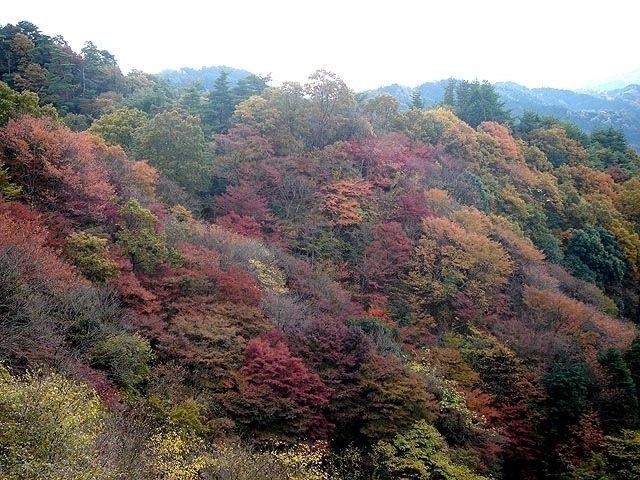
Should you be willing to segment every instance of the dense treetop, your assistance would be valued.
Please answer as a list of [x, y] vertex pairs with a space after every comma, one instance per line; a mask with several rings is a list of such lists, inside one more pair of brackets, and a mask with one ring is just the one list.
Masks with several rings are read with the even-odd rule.
[[533, 112], [514, 117], [488, 82], [451, 82], [438, 106], [426, 108], [417, 92], [406, 110], [390, 94], [369, 98], [357, 95], [334, 73], [318, 69], [307, 82], [268, 86], [268, 79], [249, 74], [233, 84], [224, 69], [209, 88], [193, 83], [179, 86], [140, 71], [122, 75], [113, 55], [88, 42], [79, 55], [61, 37], [49, 38], [27, 21], [0, 28], [0, 424], [0, 467], [6, 478], [273, 479], [540, 479], [637, 478], [640, 424], [640, 337], [637, 330], [640, 304], [640, 158], [619, 130], [606, 128], [585, 133], [572, 124]]

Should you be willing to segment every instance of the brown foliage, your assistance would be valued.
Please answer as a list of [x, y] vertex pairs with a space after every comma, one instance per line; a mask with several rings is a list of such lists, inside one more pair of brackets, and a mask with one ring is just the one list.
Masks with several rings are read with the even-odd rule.
[[237, 158], [241, 158], [250, 161], [262, 160], [273, 155], [274, 150], [269, 141], [260, 134], [256, 128], [245, 124], [240, 124], [230, 128], [227, 134], [216, 135], [215, 139], [222, 153]]
[[364, 408], [362, 417], [363, 423], [359, 430], [371, 440], [388, 439], [396, 433], [409, 427], [418, 420], [423, 419], [433, 420], [438, 407], [432, 394], [427, 391], [426, 385], [420, 376], [409, 371], [394, 357], [373, 353], [361, 370]]
[[60, 258], [57, 251], [50, 248], [50, 240], [48, 230], [44, 224], [41, 216], [28, 208], [17, 204], [0, 204], [0, 249], [15, 258], [21, 263], [20, 274], [23, 282], [29, 283], [33, 282], [44, 283], [51, 292], [70, 287], [71, 285], [81, 283], [74, 269]]
[[330, 184], [322, 188], [320, 195], [321, 205], [321, 210], [327, 214], [330, 220], [333, 225], [345, 226], [356, 225], [361, 223], [363, 219], [364, 211], [361, 201], [367, 198], [371, 191], [371, 184], [360, 178], [347, 179], [337, 180]]
[[158, 355], [163, 359], [177, 359], [179, 363], [189, 366], [191, 381], [200, 387], [219, 392], [230, 385], [224, 382], [233, 370], [241, 367], [245, 346], [249, 340], [273, 328], [257, 308], [239, 304], [227, 303], [213, 303], [211, 298], [203, 297], [196, 297], [190, 299], [176, 300], [172, 305], [173, 311], [167, 322], [167, 334], [163, 336], [158, 347]]
[[306, 301], [311, 308], [310, 315], [315, 315], [319, 317], [326, 315], [337, 320], [345, 321], [351, 317], [362, 316], [364, 310], [362, 306], [354, 302], [349, 294], [341, 285], [325, 275], [314, 271], [312, 265], [303, 260], [285, 256], [283, 260], [283, 268], [287, 277], [289, 290], [300, 297], [300, 299]]
[[582, 416], [577, 424], [569, 427], [571, 436], [568, 441], [558, 446], [558, 449], [564, 460], [574, 465], [586, 460], [593, 453], [600, 449], [605, 436], [600, 420], [597, 414], [591, 410], [587, 410]]
[[259, 186], [250, 182], [242, 180], [238, 185], [231, 185], [227, 186], [226, 191], [215, 199], [216, 212], [220, 215], [225, 215], [234, 212], [239, 215], [252, 216], [260, 220], [265, 220], [270, 217], [270, 212], [265, 198], [259, 195]]
[[414, 310], [418, 314], [428, 312], [434, 307], [450, 301], [456, 293], [461, 292], [474, 299], [480, 310], [487, 310], [491, 298], [507, 281], [512, 271], [512, 261], [501, 245], [481, 233], [465, 229], [458, 223], [443, 217], [427, 218], [423, 223], [424, 235], [419, 241], [410, 264], [411, 268], [407, 277], [410, 301]]
[[255, 306], [259, 305], [262, 297], [261, 291], [258, 287], [253, 277], [245, 271], [239, 268], [232, 267], [221, 271], [215, 280], [215, 285], [216, 291], [215, 296], [222, 301]]
[[582, 194], [587, 194], [598, 193], [604, 195], [610, 199], [615, 200], [617, 195], [614, 180], [608, 173], [595, 170], [584, 165], [567, 165], [560, 168], [559, 175], [568, 175], [573, 180], [577, 190]]
[[48, 118], [36, 118], [25, 116], [18, 119], [11, 119], [4, 128], [0, 129], [0, 146], [6, 158], [6, 164], [14, 181], [20, 185], [27, 200], [43, 208], [64, 211], [74, 216], [99, 218], [114, 190], [108, 181], [107, 173], [99, 164], [95, 152], [97, 137], [83, 133], [73, 132], [67, 128], [56, 125]]
[[634, 327], [629, 323], [614, 319], [591, 306], [572, 299], [558, 292], [548, 291], [526, 286], [523, 295], [523, 301], [529, 310], [530, 316], [537, 328], [543, 328], [558, 335], [562, 334], [571, 336], [573, 343], [583, 349], [586, 358], [590, 360], [595, 366], [597, 354], [607, 346], [614, 346], [621, 349], [626, 348], [632, 341], [634, 334]]
[[112, 253], [112, 257], [118, 266], [120, 274], [114, 278], [110, 279], [108, 283], [114, 287], [127, 306], [131, 307], [135, 311], [143, 315], [151, 315], [157, 313], [160, 308], [157, 295], [145, 288], [133, 271], [133, 265], [124, 252], [119, 247], [114, 245], [111, 249]]
[[264, 240], [264, 236], [262, 232], [262, 226], [253, 215], [242, 215], [235, 212], [231, 212], [217, 217], [215, 221], [216, 224], [228, 229], [232, 232], [236, 234], [260, 240]]
[[487, 121], [481, 123], [477, 128], [477, 130], [490, 136], [496, 141], [497, 141], [502, 155], [506, 160], [511, 162], [519, 160], [522, 158], [520, 154], [519, 148], [516, 142], [511, 135], [508, 129], [503, 125], [493, 121]]

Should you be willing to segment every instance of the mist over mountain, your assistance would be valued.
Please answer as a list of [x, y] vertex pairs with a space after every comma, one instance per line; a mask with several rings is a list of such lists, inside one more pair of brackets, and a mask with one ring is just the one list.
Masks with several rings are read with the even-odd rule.
[[600, 81], [587, 83], [582, 90], [597, 92], [605, 92], [615, 90], [619, 90], [629, 85], [640, 84], [640, 68], [617, 75], [607, 77]]

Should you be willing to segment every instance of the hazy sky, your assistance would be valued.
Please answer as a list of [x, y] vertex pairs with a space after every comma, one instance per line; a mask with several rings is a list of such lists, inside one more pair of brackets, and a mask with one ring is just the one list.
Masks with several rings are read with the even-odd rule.
[[337, 73], [352, 89], [361, 90], [396, 83], [414, 87], [425, 82], [455, 77], [471, 80], [512, 81], [532, 87], [578, 88], [586, 84], [614, 77], [639, 68], [636, 6], [629, 0], [585, 1], [563, 0], [440, 0], [317, 0], [233, 0], [154, 2], [111, 0], [102, 2], [37, 0], [6, 1], [0, 9], [0, 25], [28, 20], [49, 36], [62, 35], [78, 53], [87, 40], [115, 55], [124, 74], [134, 68], [153, 74], [165, 69], [225, 65], [259, 74], [271, 74], [275, 84], [284, 81], [303, 81], [319, 67]]

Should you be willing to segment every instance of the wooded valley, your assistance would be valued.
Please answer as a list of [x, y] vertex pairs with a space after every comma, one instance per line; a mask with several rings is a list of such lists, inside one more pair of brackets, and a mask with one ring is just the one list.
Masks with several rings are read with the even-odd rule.
[[298, 480], [421, 479], [640, 479], [640, 158], [619, 129], [602, 127], [585, 133], [572, 123], [531, 111], [513, 117], [491, 83], [451, 79], [439, 104], [427, 107], [417, 90], [406, 109], [391, 95], [370, 96], [352, 91], [335, 72], [314, 71], [306, 82], [269, 86], [270, 78], [222, 69], [209, 88], [195, 81], [183, 86], [139, 70], [123, 75], [113, 55], [88, 42], [78, 54], [61, 37], [49, 38], [29, 22], [0, 26], [0, 479], [294, 479]]

